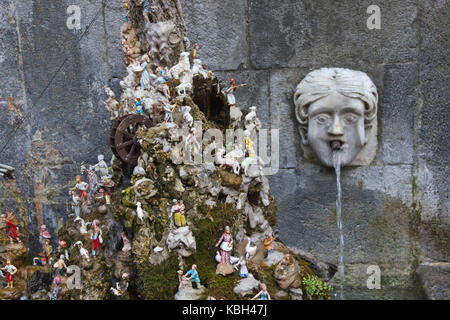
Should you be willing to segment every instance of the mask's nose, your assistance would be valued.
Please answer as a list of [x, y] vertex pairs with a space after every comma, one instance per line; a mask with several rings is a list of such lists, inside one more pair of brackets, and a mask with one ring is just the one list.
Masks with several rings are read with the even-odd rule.
[[343, 135], [343, 128], [341, 124], [340, 120], [338, 116], [334, 116], [333, 121], [330, 127], [329, 128], [328, 132], [330, 135], [339, 136]]

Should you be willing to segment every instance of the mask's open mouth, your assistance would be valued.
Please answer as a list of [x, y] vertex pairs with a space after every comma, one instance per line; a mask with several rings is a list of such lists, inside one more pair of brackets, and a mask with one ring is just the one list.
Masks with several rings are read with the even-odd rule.
[[330, 146], [332, 150], [341, 150], [341, 148], [343, 144], [343, 142], [338, 140], [332, 140], [334, 141], [330, 141]]

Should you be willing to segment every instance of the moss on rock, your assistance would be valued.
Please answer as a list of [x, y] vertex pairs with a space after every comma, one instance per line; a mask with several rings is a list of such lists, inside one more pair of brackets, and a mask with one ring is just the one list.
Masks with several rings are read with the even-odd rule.
[[140, 299], [159, 300], [173, 300], [175, 294], [177, 290], [178, 280], [177, 271], [179, 270], [177, 254], [172, 252], [166, 260], [158, 265], [142, 264], [137, 265], [137, 274], [136, 283], [138, 290], [138, 295]]

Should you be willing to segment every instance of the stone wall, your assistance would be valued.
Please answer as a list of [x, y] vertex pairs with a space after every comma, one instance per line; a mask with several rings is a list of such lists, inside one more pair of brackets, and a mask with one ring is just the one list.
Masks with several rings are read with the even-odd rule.
[[[231, 76], [250, 85], [236, 93], [238, 105], [245, 108], [256, 104], [264, 128], [280, 128], [280, 170], [271, 179], [271, 188], [276, 197], [281, 238], [287, 244], [302, 248], [327, 261], [336, 262], [338, 241], [335, 208], [335, 177], [332, 171], [302, 159], [292, 99], [295, 86], [309, 71], [326, 66], [346, 67], [366, 72], [377, 86], [380, 96], [378, 119], [378, 149], [376, 159], [367, 167], [346, 168], [343, 173], [343, 209], [345, 240], [345, 259], [349, 271], [352, 267], [365, 277], [365, 265], [376, 264], [386, 271], [383, 281], [392, 284], [405, 284], [415, 265], [424, 257], [439, 261], [448, 261], [450, 249], [449, 230], [450, 221], [448, 177], [450, 173], [449, 138], [448, 41], [449, 2], [444, 0], [361, 1], [303, 0], [270, 1], [266, 0], [181, 0], [191, 43], [200, 42], [199, 58], [226, 82]], [[104, 95], [103, 86], [109, 85], [119, 94], [118, 82], [124, 74], [119, 38], [125, 15], [121, 0], [109, 0], [102, 6], [101, 0], [5, 0], [0, 7], [0, 26], [2, 37], [0, 52], [0, 74], [3, 80], [0, 89], [0, 149], [0, 162], [17, 168], [17, 185], [0, 184], [0, 211], [8, 206], [20, 208], [35, 252], [39, 250], [37, 243], [38, 223], [46, 223], [53, 235], [60, 220], [67, 218], [69, 208], [67, 189], [83, 160], [94, 164], [98, 152], [110, 157], [108, 138], [110, 123], [108, 113], [103, 106]], [[81, 9], [81, 30], [69, 30], [66, 25], [68, 5], [79, 5]], [[366, 8], [373, 3], [381, 8], [381, 29], [368, 30]], [[81, 37], [97, 13], [89, 32]]]
[[[108, 5], [102, 6], [102, 1], [86, 0], [60, 1], [43, 0], [5, 0], [0, 7], [0, 26], [2, 37], [0, 53], [0, 74], [2, 81], [0, 88], [0, 148], [5, 147], [0, 156], [0, 162], [16, 167], [17, 186], [21, 193], [10, 192], [11, 186], [0, 183], [0, 212], [7, 207], [15, 208], [19, 199], [24, 205], [32, 253], [38, 252], [38, 224], [45, 223], [53, 236], [61, 219], [67, 219], [70, 207], [67, 193], [69, 185], [74, 182], [74, 175], [79, 173], [81, 162], [95, 163], [98, 153], [105, 154], [107, 159], [111, 158], [108, 142], [110, 124], [109, 113], [102, 104], [105, 99], [104, 86], [109, 85], [118, 90], [118, 82], [124, 74], [120, 43], [120, 30], [126, 14], [121, 1], [107, 1]], [[81, 10], [81, 29], [69, 29], [66, 22], [69, 16], [66, 9], [71, 5], [78, 5]], [[83, 35], [91, 22], [91, 26], [87, 34]]]
[[[449, 97], [448, 80], [449, 3], [444, 1], [406, 0], [401, 1], [259, 0], [209, 0], [195, 1], [183, 0], [183, 7], [190, 41], [200, 43], [199, 58], [216, 72], [226, 84], [232, 76], [238, 83], [247, 82], [250, 86], [237, 92], [238, 105], [242, 108], [256, 105], [264, 128], [280, 128], [280, 170], [270, 179], [272, 192], [276, 195], [281, 239], [289, 245], [300, 247], [325, 260], [337, 263], [338, 249], [338, 234], [335, 209], [336, 187], [334, 171], [303, 160], [294, 112], [293, 95], [296, 85], [308, 72], [321, 67], [344, 67], [366, 72], [376, 84], [380, 96], [378, 118], [378, 145], [377, 156], [370, 166], [345, 168], [343, 172], [343, 217], [345, 244], [345, 261], [351, 277], [360, 279], [346, 279], [356, 285], [365, 285], [367, 265], [375, 264], [381, 267], [383, 284], [404, 285], [410, 282], [414, 266], [425, 258], [448, 262], [450, 249], [449, 172], [450, 157], [448, 150]], [[373, 3], [381, 8], [381, 29], [368, 29], [366, 23], [370, 15], [365, 11]]]

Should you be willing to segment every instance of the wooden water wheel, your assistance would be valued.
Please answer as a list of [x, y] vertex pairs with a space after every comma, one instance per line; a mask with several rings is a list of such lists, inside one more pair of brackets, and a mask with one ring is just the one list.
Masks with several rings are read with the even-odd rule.
[[140, 148], [136, 137], [136, 133], [139, 127], [144, 126], [148, 128], [152, 127], [153, 123], [148, 117], [135, 114], [130, 114], [121, 117], [115, 121], [110, 133], [110, 146], [112, 151], [115, 156], [124, 162], [134, 165], [136, 165], [140, 154]]

